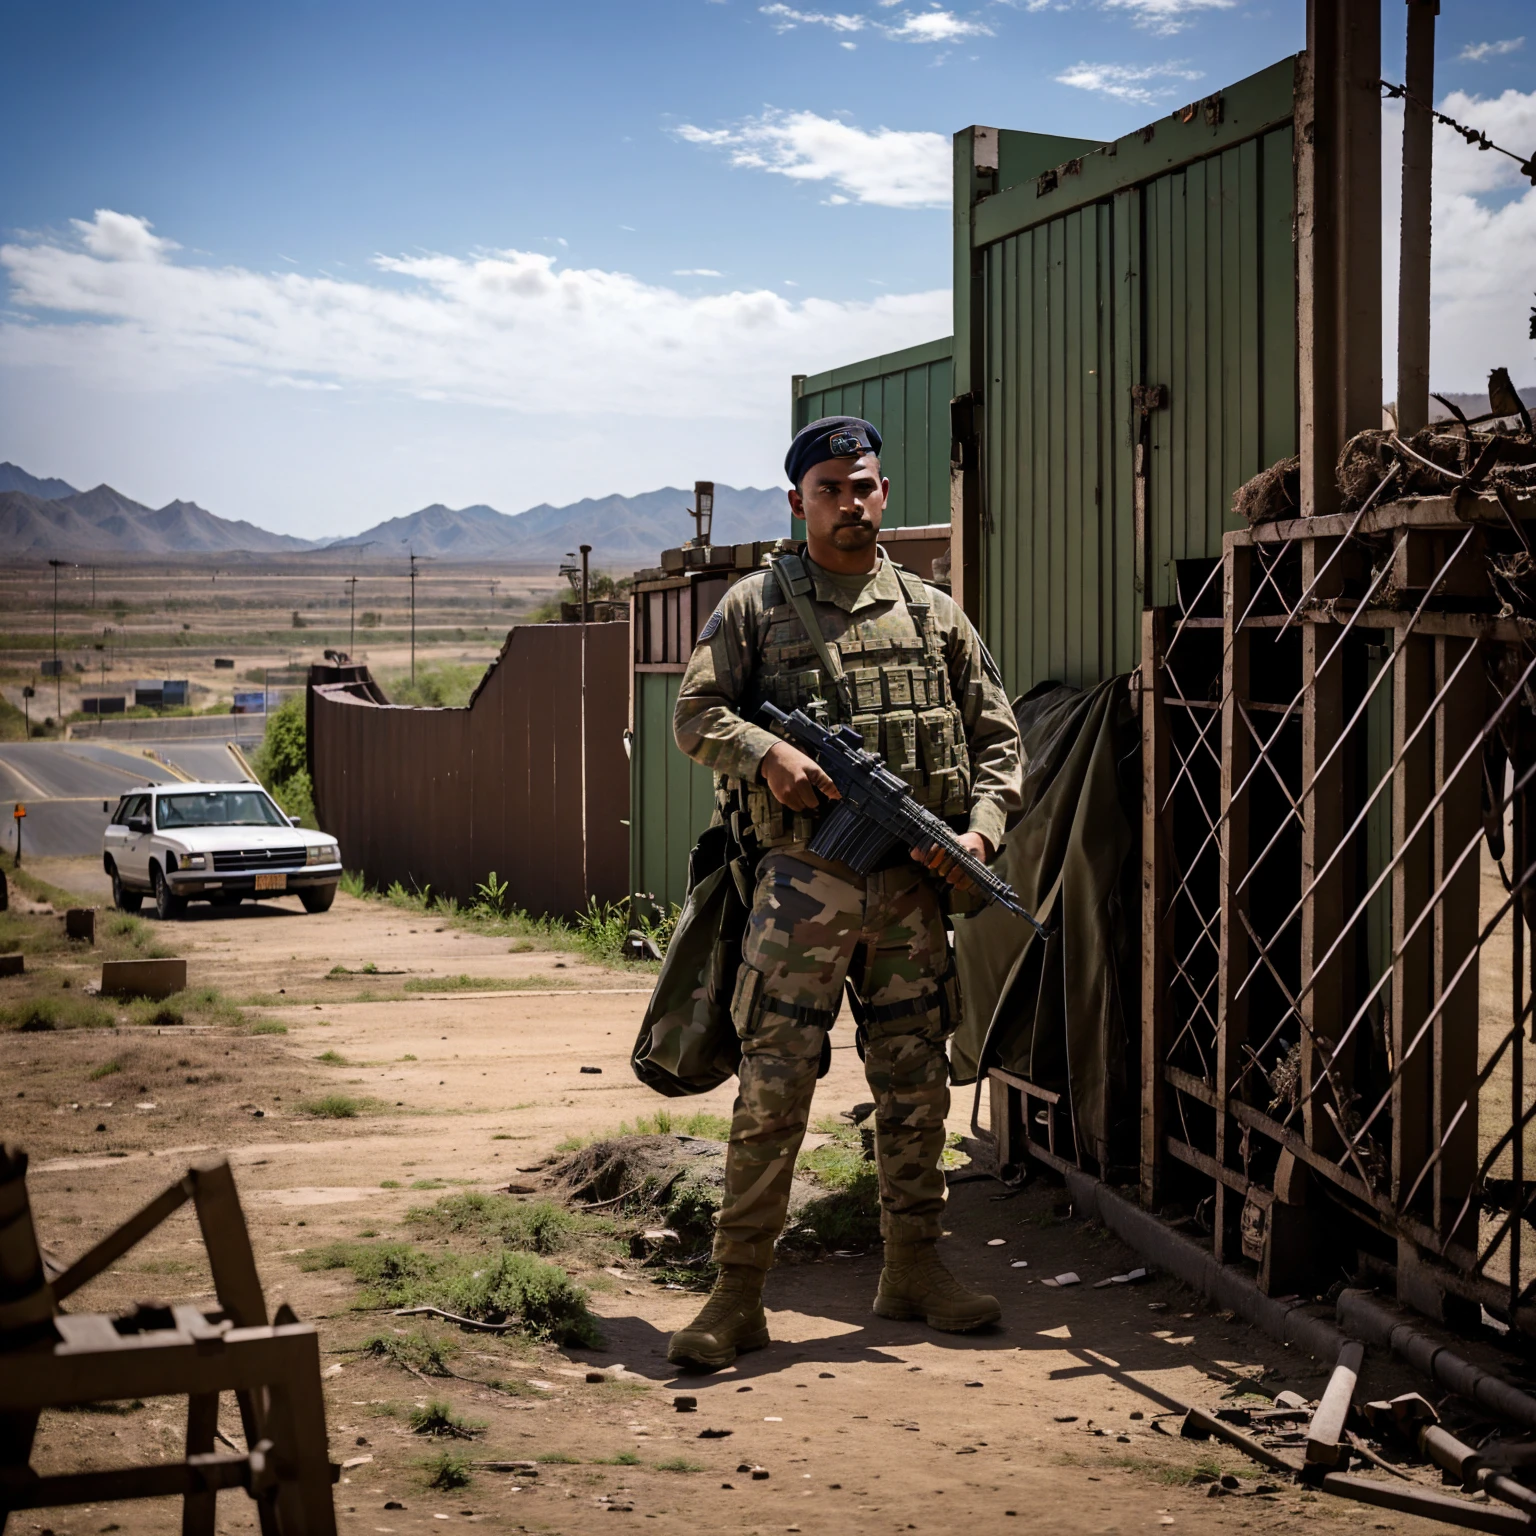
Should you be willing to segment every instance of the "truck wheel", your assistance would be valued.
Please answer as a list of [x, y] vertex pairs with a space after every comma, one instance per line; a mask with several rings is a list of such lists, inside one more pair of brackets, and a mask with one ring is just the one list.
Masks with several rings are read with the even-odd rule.
[[328, 911], [333, 903], [338, 888], [335, 884], [300, 889], [299, 894], [304, 910], [312, 915]]
[[142, 893], [130, 890], [124, 885], [114, 863], [111, 872], [113, 903], [118, 910], [128, 913], [136, 913], [141, 910], [143, 899]]
[[151, 871], [155, 905], [157, 916], [163, 920], [171, 920], [179, 918], [185, 913], [187, 903], [185, 898], [175, 895], [169, 886], [158, 863], [151, 865]]

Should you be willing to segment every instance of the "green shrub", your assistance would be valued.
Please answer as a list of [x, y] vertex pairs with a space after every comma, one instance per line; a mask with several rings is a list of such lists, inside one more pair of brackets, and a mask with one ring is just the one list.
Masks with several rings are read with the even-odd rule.
[[449, 1491], [460, 1489], [469, 1485], [471, 1478], [468, 1460], [461, 1454], [444, 1450], [425, 1464], [426, 1486], [430, 1489]]
[[485, 1423], [467, 1421], [453, 1411], [452, 1406], [445, 1401], [435, 1400], [412, 1410], [408, 1419], [413, 1433], [442, 1438], [471, 1439], [486, 1428]]
[[254, 754], [252, 766], [263, 785], [287, 814], [300, 817], [303, 824], [311, 829], [316, 826], [311, 782], [307, 766], [305, 700], [302, 692], [289, 697], [267, 717], [263, 741]]
[[363, 1287], [358, 1304], [367, 1308], [430, 1305], [485, 1323], [513, 1322], [526, 1336], [591, 1347], [599, 1341], [597, 1325], [586, 1304], [586, 1293], [560, 1267], [525, 1253], [504, 1251], [488, 1261], [447, 1251], [431, 1255], [402, 1242], [336, 1243], [305, 1256], [301, 1266], [310, 1269], [349, 1268]]
[[568, 1251], [590, 1237], [611, 1238], [617, 1230], [611, 1221], [574, 1212], [547, 1200], [523, 1202], [504, 1195], [470, 1190], [441, 1199], [430, 1207], [409, 1210], [406, 1220], [419, 1227], [441, 1233], [468, 1233], [516, 1251], [548, 1255]]
[[[448, 1377], [451, 1373], [445, 1359], [454, 1346], [440, 1343], [419, 1332], [376, 1334], [364, 1341], [360, 1352], [375, 1358], [384, 1359], [427, 1376]], [[318, 1265], [314, 1267], [342, 1267], [327, 1265]]]
[[89, 1072], [89, 1079], [95, 1081], [120, 1072], [122, 1067], [115, 1059], [101, 1064]]
[[355, 1118], [364, 1110], [363, 1102], [350, 1096], [338, 1093], [333, 1093], [317, 1098], [299, 1101], [296, 1107], [303, 1113], [322, 1118]]

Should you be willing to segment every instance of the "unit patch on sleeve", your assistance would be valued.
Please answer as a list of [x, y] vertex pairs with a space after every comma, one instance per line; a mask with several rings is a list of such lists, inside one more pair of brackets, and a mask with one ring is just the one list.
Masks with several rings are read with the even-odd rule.
[[722, 606], [717, 606], [699, 633], [698, 642], [703, 643], [709, 641], [719, 629], [723, 618]]

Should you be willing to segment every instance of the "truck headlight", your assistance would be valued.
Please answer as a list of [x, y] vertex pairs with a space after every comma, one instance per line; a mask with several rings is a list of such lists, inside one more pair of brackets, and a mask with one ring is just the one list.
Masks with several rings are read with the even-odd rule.
[[199, 870], [206, 868], [206, 856], [202, 853], [189, 853], [182, 856], [181, 861], [183, 868]]
[[339, 844], [330, 844], [310, 845], [307, 850], [306, 861], [310, 865], [332, 863], [337, 861]]

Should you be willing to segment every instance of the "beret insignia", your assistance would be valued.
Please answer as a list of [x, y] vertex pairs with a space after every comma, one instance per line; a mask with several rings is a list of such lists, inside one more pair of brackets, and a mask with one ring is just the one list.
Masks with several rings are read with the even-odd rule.
[[864, 446], [853, 434], [846, 432], [838, 432], [831, 435], [828, 441], [828, 447], [833, 457], [857, 456], [864, 451]]

